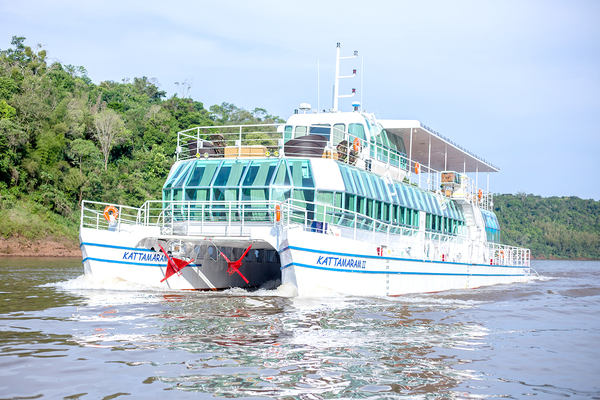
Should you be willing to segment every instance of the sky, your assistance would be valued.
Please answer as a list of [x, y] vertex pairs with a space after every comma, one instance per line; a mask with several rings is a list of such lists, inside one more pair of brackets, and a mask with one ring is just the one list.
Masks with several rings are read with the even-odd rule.
[[578, 0], [504, 1], [458, 0], [381, 1], [377, 0], [231, 1], [136, 1], [0, 1], [0, 50], [8, 49], [13, 35], [26, 37], [26, 45], [42, 44], [50, 60], [84, 67], [94, 83], [145, 76], [156, 79], [169, 97], [177, 93], [203, 103], [205, 108], [227, 102], [248, 110], [259, 107], [286, 120], [304, 101], [319, 109], [331, 108], [337, 42], [344, 57], [359, 51], [359, 58], [341, 61], [340, 74], [347, 75], [357, 68], [358, 77], [341, 81], [340, 95], [358, 89], [355, 99], [340, 99], [340, 110], [351, 110], [351, 101], [362, 100], [363, 108], [383, 119], [416, 119], [501, 169], [490, 175], [490, 190], [495, 193], [525, 193], [545, 196], [573, 196], [600, 201], [600, 2]]

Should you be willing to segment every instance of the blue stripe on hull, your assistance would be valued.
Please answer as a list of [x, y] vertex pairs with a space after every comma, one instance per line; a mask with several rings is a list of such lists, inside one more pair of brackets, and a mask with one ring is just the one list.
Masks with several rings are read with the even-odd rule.
[[[450, 265], [448, 264], [474, 266], [510, 268], [530, 268], [525, 266], [514, 266], [496, 265], [480, 264], [462, 263], [446, 261], [437, 261], [418, 259], [412, 259], [396, 257], [375, 256], [369, 255], [355, 254], [340, 252], [325, 251], [294, 246], [288, 246], [279, 251], [281, 253], [288, 249], [308, 252], [322, 254], [341, 256], [352, 258], [357, 258], [376, 259], [383, 260], [402, 261], [426, 263]], [[343, 272], [348, 270], [339, 270]], [[352, 271], [356, 273], [361, 271]], [[506, 275], [510, 277], [514, 275]], [[282, 270], [285, 267], [281, 267]], [[319, 268], [318, 266], [313, 268]]]
[[294, 266], [302, 267], [306, 268], [322, 270], [338, 272], [359, 273], [374, 274], [407, 275], [426, 275], [449, 276], [472, 276], [495, 277], [522, 276], [528, 276], [525, 274], [479, 274], [457, 273], [445, 273], [423, 272], [394, 271], [372, 271], [350, 270], [332, 268], [315, 266], [306, 264], [296, 263], [291, 263], [279, 268], [282, 270]]
[[[135, 265], [151, 267], [166, 267], [166, 264], [157, 264], [139, 263], [131, 262], [116, 260], [111, 260], [88, 257], [82, 260], [84, 261], [82, 262], [91, 261], [103, 262], [107, 263], [120, 264]], [[195, 266], [195, 264], [188, 264], [191, 266]]]
[[83, 242], [80, 244], [80, 248], [85, 245], [86, 246], [100, 247], [107, 248], [111, 248], [123, 250], [129, 250], [143, 252], [149, 252], [154, 253], [155, 251], [147, 249], [141, 248], [137, 248], [118, 246], [102, 244], [94, 243]]

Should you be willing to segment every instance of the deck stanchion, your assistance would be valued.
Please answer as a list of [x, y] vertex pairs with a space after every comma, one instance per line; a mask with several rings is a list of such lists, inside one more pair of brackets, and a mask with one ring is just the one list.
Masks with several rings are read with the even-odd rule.
[[374, 245], [375, 241], [376, 228], [376, 224], [375, 220], [371, 220], [373, 225], [372, 236], [372, 242]]
[[232, 235], [231, 234], [231, 201], [229, 201], [228, 206], [228, 236]]
[[241, 229], [240, 236], [242, 236], [244, 231], [245, 213], [245, 205], [243, 202], [241, 205], [241, 213], [242, 211], [241, 220]]
[[241, 157], [241, 153], [242, 139], [242, 126], [240, 126], [239, 129], [239, 140], [238, 153], [238, 157]]

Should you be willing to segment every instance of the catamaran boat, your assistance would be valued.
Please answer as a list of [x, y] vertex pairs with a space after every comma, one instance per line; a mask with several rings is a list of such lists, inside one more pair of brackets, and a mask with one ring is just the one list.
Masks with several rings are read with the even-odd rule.
[[381, 120], [361, 110], [359, 102], [346, 112], [338, 111], [338, 99], [353, 95], [338, 95], [339, 79], [355, 76], [339, 76], [339, 62], [342, 58], [338, 44], [333, 109], [322, 113], [304, 102], [284, 124], [202, 126], [179, 132], [175, 161], [163, 187], [161, 200], [149, 200], [140, 207], [85, 201], [82, 205], [80, 240], [85, 273], [101, 278], [119, 278], [136, 283], [169, 289], [214, 290], [236, 287], [253, 288], [285, 284], [294, 286], [299, 296], [325, 293], [365, 296], [391, 296], [526, 281], [530, 275], [530, 250], [500, 244], [500, 228], [493, 210], [493, 193], [477, 184], [481, 173], [494, 173], [500, 169], [416, 120]]

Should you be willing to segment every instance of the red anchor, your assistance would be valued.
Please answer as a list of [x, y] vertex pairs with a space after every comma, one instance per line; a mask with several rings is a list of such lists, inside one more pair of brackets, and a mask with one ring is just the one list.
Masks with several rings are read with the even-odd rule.
[[175, 258], [170, 257], [164, 249], [159, 243], [158, 245], [166, 257], [168, 262], [166, 271], [165, 276], [161, 281], [162, 282], [170, 277], [175, 274], [181, 275], [181, 270], [188, 265], [192, 263], [194, 259], [187, 261]]
[[252, 246], [252, 243], [246, 250], [240, 258], [239, 260], [235, 261], [230, 261], [221, 250], [220, 253], [227, 262], [228, 266], [227, 272], [231, 275], [235, 272], [237, 272], [248, 285], [249, 281], [248, 280], [239, 270], [243, 262], [244, 257], [245, 257]]

